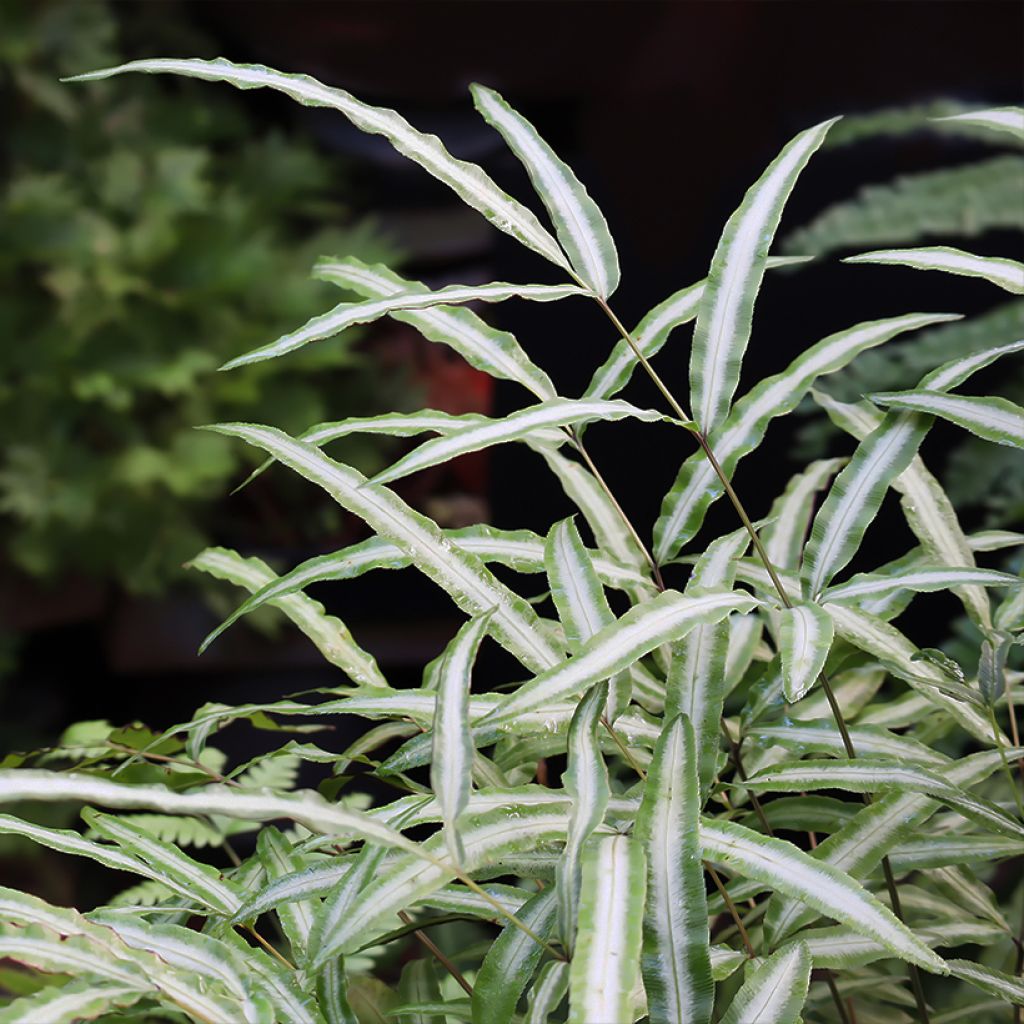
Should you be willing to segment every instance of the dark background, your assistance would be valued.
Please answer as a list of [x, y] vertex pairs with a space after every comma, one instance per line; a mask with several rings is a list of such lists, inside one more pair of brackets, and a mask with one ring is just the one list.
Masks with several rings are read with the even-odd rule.
[[[794, 133], [825, 118], [944, 97], [985, 106], [1020, 102], [1024, 8], [1019, 3], [529, 2], [196, 2], [130, 4], [132, 32], [122, 40], [125, 56], [224, 56], [312, 74], [367, 101], [397, 108], [418, 128], [439, 133], [455, 155], [479, 162], [514, 196], [531, 203], [527, 176], [473, 109], [466, 86], [476, 80], [500, 89], [574, 168], [604, 211], [617, 241], [624, 277], [613, 306], [628, 325], [676, 289], [703, 277], [722, 226], [748, 187]], [[203, 701], [241, 702], [337, 682], [297, 636], [270, 642], [239, 626], [201, 660], [194, 649], [214, 620], [193, 590], [149, 602], [109, 593], [95, 615], [34, 633], [25, 646], [2, 709], [8, 723], [25, 721], [26, 735], [53, 734], [75, 718], [142, 719], [157, 728], [186, 717]], [[551, 268], [465, 211], [444, 187], [330, 111], [307, 110], [267, 91], [252, 91], [244, 99], [261, 120], [307, 132], [324, 148], [350, 155], [355, 170], [354, 201], [369, 210], [411, 255], [402, 272], [431, 282], [551, 280]], [[826, 334], [863, 320], [913, 311], [980, 312], [993, 303], [988, 284], [910, 272], [841, 267], [828, 259], [797, 274], [774, 274], [761, 295], [741, 390]], [[446, 598], [412, 573], [379, 573], [315, 592], [355, 633], [396, 683], [416, 686], [420, 668], [454, 632], [459, 618]], [[783, 233], [869, 182], [978, 155], [972, 144], [919, 134], [820, 153], [805, 171], [784, 216]], [[578, 394], [616, 339], [598, 312], [567, 301], [554, 306], [507, 303], [492, 309], [494, 323], [515, 333], [532, 357], [550, 371], [561, 393]], [[593, 453], [645, 535], [689, 442], [661, 429], [626, 424], [593, 428]], [[535, 457], [510, 447], [494, 450], [483, 478], [493, 524], [542, 531], [572, 509]], [[753, 514], [762, 516], [795, 465], [788, 457], [793, 435], [776, 426], [736, 481]], [[906, 550], [910, 535], [899, 525], [874, 531], [861, 569]], [[685, 396], [688, 327], [657, 360], [664, 378]], [[197, 24], [217, 48], [201, 54], [174, 49], [176, 25]], [[291, 566], [314, 551], [276, 549], [269, 537], [254, 548]], [[498, 414], [522, 401], [511, 385], [498, 385], [492, 400]], [[654, 390], [637, 380], [627, 395], [640, 404], [658, 405]], [[734, 522], [721, 501], [702, 536]], [[940, 468], [944, 435], [939, 429], [924, 454]], [[1010, 255], [1004, 238], [984, 238], [975, 248]], [[497, 683], [504, 667], [494, 655], [484, 668]]]

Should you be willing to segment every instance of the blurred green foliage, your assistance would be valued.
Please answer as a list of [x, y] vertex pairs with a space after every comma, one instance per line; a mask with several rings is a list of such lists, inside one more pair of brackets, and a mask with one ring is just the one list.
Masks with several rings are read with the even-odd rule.
[[[61, 85], [58, 76], [119, 62], [121, 36], [134, 32], [150, 50], [173, 45], [189, 30], [136, 6], [74, 1], [0, 0], [0, 96], [6, 116], [0, 161], [0, 333], [0, 539], [11, 562], [34, 576], [79, 571], [144, 590], [160, 589], [185, 560], [226, 529], [219, 500], [242, 468], [242, 447], [192, 427], [209, 422], [258, 418], [294, 432], [325, 418], [372, 411], [395, 401], [354, 346], [355, 332], [287, 359], [217, 375], [224, 360], [276, 337], [338, 301], [332, 286], [308, 279], [308, 268], [320, 254], [356, 254], [367, 260], [395, 259], [394, 250], [336, 200], [347, 189], [343, 166], [299, 140], [252, 123], [243, 97], [139, 78], [129, 90]], [[323, 533], [334, 510], [310, 506], [298, 488], [261, 497], [290, 540]], [[373, 444], [356, 441], [343, 457], [368, 468], [377, 463]], [[243, 498], [231, 507], [268, 518]]]

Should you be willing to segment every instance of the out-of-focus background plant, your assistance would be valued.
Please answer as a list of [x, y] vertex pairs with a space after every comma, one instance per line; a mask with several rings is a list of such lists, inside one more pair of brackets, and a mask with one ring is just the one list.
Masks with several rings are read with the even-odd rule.
[[[246, 420], [255, 409], [286, 429], [300, 430], [338, 410], [371, 413], [391, 399], [370, 361], [357, 351], [358, 331], [285, 366], [257, 366], [238, 374], [216, 374], [219, 364], [336, 303], [334, 288], [310, 279], [305, 269], [321, 254], [344, 253], [375, 261], [397, 255], [377, 230], [345, 209], [352, 192], [342, 162], [281, 131], [255, 129], [240, 97], [222, 92], [183, 104], [180, 85], [143, 79], [132, 90], [70, 90], [55, 75], [117, 62], [134, 32], [159, 50], [203, 46], [194, 28], [147, 5], [7, 0], [0, 35], [0, 80], [5, 118], [0, 185], [0, 336], [0, 470], [1, 558], [29, 577], [54, 580], [75, 573], [148, 593], [166, 588], [186, 559], [222, 532], [225, 484], [239, 474], [241, 451], [221, 438], [191, 428], [217, 420]], [[312, 506], [283, 474], [272, 497], [244, 511], [291, 544], [334, 530], [329, 502]], [[353, 439], [344, 456], [369, 468], [377, 462], [374, 445]]]

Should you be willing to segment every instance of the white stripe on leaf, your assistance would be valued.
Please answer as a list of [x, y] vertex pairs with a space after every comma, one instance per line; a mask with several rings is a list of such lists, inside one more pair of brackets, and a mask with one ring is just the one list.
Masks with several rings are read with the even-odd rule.
[[398, 152], [419, 164], [429, 173], [453, 189], [462, 200], [480, 212], [494, 225], [559, 266], [568, 269], [567, 261], [555, 241], [531, 211], [504, 193], [478, 166], [453, 158], [435, 136], [420, 133], [394, 111], [364, 104], [344, 90], [328, 87], [306, 75], [285, 74], [260, 65], [237, 65], [223, 59], [207, 61], [162, 58], [129, 62], [120, 66], [76, 76], [68, 80], [81, 81], [97, 80], [126, 72], [172, 73], [214, 81], [223, 81], [242, 89], [265, 87], [282, 92], [303, 105], [337, 109], [362, 131], [384, 136]]
[[779, 614], [779, 649], [782, 665], [784, 689], [787, 701], [791, 703], [801, 699], [810, 689], [825, 665], [834, 638], [834, 623], [828, 613], [816, 604], [802, 603], [781, 610]]
[[317, 449], [270, 427], [242, 424], [222, 424], [208, 429], [239, 438], [274, 455], [278, 460], [324, 489], [342, 506], [368, 523], [379, 535], [399, 545], [410, 556], [417, 567], [452, 596], [456, 603], [472, 617], [495, 609], [490, 622], [491, 635], [531, 669], [540, 670], [558, 662], [562, 657], [530, 606], [501, 583], [475, 557], [456, 548], [433, 522], [412, 509], [390, 490], [370, 484], [358, 471], [332, 460]]
[[479, 84], [472, 84], [471, 89], [476, 107], [487, 121], [500, 133], [527, 170], [535, 189], [548, 211], [555, 226], [557, 235], [577, 274], [600, 298], [608, 298], [619, 282], [619, 268], [616, 250], [604, 216], [572, 171], [540, 136], [533, 125], [512, 108], [497, 92]]
[[879, 250], [847, 257], [842, 262], [856, 264], [875, 264], [898, 265], [925, 270], [937, 270], [963, 276], [983, 278], [1014, 294], [1024, 294], [1024, 264], [1010, 259], [980, 256], [955, 248], [943, 246], [932, 246], [916, 248]]
[[804, 944], [798, 942], [774, 953], [750, 972], [721, 1020], [721, 1024], [796, 1024], [808, 993], [812, 963], [810, 952]]
[[710, 1021], [715, 995], [709, 956], [708, 914], [699, 838], [700, 796], [697, 774], [697, 750], [692, 728], [686, 718], [680, 715], [667, 723], [659, 741], [648, 774], [634, 830], [635, 839], [644, 847], [647, 863], [647, 900], [645, 908], [642, 971], [651, 1019], [706, 1024]]
[[512, 413], [499, 419], [487, 419], [446, 436], [429, 440], [371, 479], [373, 484], [389, 483], [426, 468], [447, 462], [459, 456], [498, 444], [533, 438], [552, 427], [568, 426], [592, 420], [613, 421], [631, 417], [646, 422], [662, 421], [666, 418], [658, 411], [641, 409], [621, 400], [579, 400], [556, 398]]
[[442, 818], [452, 857], [460, 863], [464, 856], [457, 823], [469, 800], [474, 749], [471, 736], [468, 706], [472, 665], [488, 624], [488, 614], [466, 623], [445, 651], [439, 672], [439, 682], [433, 726], [433, 753], [430, 773], [431, 787], [441, 808]]
[[[531, 361], [512, 334], [494, 328], [469, 308], [437, 306], [419, 310], [396, 311], [389, 314], [393, 319], [415, 326], [427, 340], [449, 345], [474, 367], [496, 378], [516, 381], [542, 401], [556, 396], [554, 386], [548, 375]], [[405, 279], [383, 264], [367, 265], [352, 255], [341, 261], [323, 261], [317, 264], [313, 276], [352, 290], [367, 297], [383, 297], [403, 292], [428, 291], [427, 286], [417, 281]]]
[[785, 204], [799, 174], [824, 139], [835, 118], [798, 134], [784, 149], [745, 196], [741, 204], [728, 221], [712, 261], [697, 318], [690, 363], [691, 413], [706, 436], [726, 417], [738, 382], [741, 363], [749, 340], [754, 304], [763, 276], [769, 248]]
[[584, 853], [579, 918], [575, 951], [570, 967], [568, 1024], [634, 1021], [633, 993], [640, 976], [643, 913], [646, 879], [643, 848], [634, 840], [622, 834], [594, 840]]
[[924, 390], [909, 390], [898, 392], [879, 392], [868, 396], [875, 404], [894, 409], [934, 415], [953, 423], [988, 441], [1024, 450], [1024, 408], [1009, 400], [998, 396], [983, 397], [951, 395]]

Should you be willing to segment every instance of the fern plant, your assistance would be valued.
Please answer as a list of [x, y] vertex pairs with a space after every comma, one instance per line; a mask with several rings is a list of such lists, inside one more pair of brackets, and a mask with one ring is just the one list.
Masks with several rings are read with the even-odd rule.
[[[857, 440], [849, 459], [813, 463], [783, 486], [763, 521], [753, 521], [731, 478], [771, 425], [860, 352], [955, 316], [917, 312], [840, 329], [737, 398], [740, 370], [771, 241], [790, 191], [834, 122], [812, 126], [787, 144], [729, 218], [705, 280], [675, 293], [629, 331], [610, 306], [620, 271], [606, 220], [568, 167], [494, 90], [474, 85], [475, 105], [526, 166], [555, 232], [477, 167], [459, 160], [397, 115], [306, 77], [223, 61], [145, 60], [80, 77], [159, 71], [282, 91], [303, 103], [333, 108], [423, 166], [495, 225], [556, 267], [563, 283], [428, 288], [355, 260], [323, 262], [316, 272], [358, 296], [228, 365], [245, 365], [283, 355], [374, 318], [395, 315], [530, 395], [521, 409], [501, 419], [420, 412], [335, 422], [294, 437], [271, 426], [229, 422], [209, 429], [249, 444], [319, 487], [372, 528], [372, 539], [277, 575], [261, 562], [221, 548], [201, 552], [192, 565], [252, 593], [225, 625], [265, 603], [279, 607], [343, 673], [336, 688], [261, 704], [208, 706], [158, 734], [92, 728], [86, 744], [9, 758], [0, 775], [0, 800], [82, 803], [86, 831], [52, 829], [6, 813], [0, 830], [135, 876], [141, 881], [108, 905], [80, 913], [11, 889], [0, 890], [0, 954], [29, 967], [0, 1021], [108, 1019], [325, 1022], [724, 1022], [1009, 1020], [1009, 1004], [1024, 1002], [1017, 937], [1007, 915], [1021, 887], [1012, 872], [993, 890], [994, 867], [1024, 854], [1024, 822], [1016, 771], [1023, 757], [1014, 710], [1022, 678], [1004, 665], [1024, 623], [1021, 579], [976, 565], [975, 554], [1021, 543], [1011, 531], [968, 536], [918, 451], [936, 416], [998, 444], [1024, 447], [1024, 409], [959, 390], [976, 370], [1024, 350], [1024, 342], [998, 346], [929, 370], [917, 387], [851, 404], [823, 398], [827, 413]], [[405, 503], [388, 484], [486, 445], [525, 443], [559, 480], [578, 512], [541, 535], [483, 527], [446, 532]], [[313, 583], [414, 566], [450, 596], [467, 620], [415, 689], [394, 689], [344, 625], [304, 592]], [[518, 342], [464, 306], [510, 299], [595, 302], [620, 337], [580, 398], [566, 398]], [[649, 542], [609, 490], [584, 440], [590, 422], [637, 418], [680, 467]], [[913, 598], [949, 590], [982, 632], [977, 664], [964, 667], [912, 642], [894, 623]], [[323, 452], [330, 440], [357, 431], [432, 436], [371, 480]], [[985, 277], [995, 288], [1024, 289], [1024, 265], [958, 251], [877, 252], [869, 258]], [[917, 543], [895, 562], [847, 575], [890, 488]], [[244, 720], [300, 734], [254, 761], [230, 766], [212, 742], [221, 729]], [[651, 363], [677, 327], [693, 320], [688, 411]], [[343, 752], [326, 750], [315, 728], [337, 715], [376, 722]], [[739, 516], [736, 530], [693, 546], [709, 507], [725, 494]], [[637, 370], [655, 380], [666, 407], [646, 410], [616, 397]], [[481, 644], [496, 644], [520, 664], [511, 681], [474, 671]], [[343, 787], [362, 769], [401, 793], [377, 805]], [[295, 787], [302, 761], [330, 767], [320, 793]], [[505, 571], [540, 578], [545, 597], [529, 599], [504, 581]], [[427, 933], [462, 921], [463, 946], [443, 948]], [[1024, 134], [1024, 111], [974, 113]], [[394, 962], [414, 932], [425, 955]], [[218, 843], [233, 860], [218, 869], [204, 851]]]

